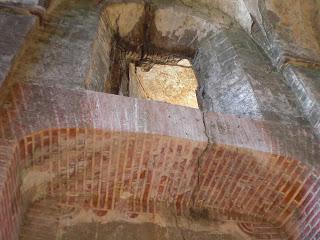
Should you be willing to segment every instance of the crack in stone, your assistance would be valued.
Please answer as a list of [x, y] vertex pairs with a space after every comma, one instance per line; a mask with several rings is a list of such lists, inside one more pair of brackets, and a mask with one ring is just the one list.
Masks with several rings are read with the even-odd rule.
[[203, 160], [204, 157], [207, 153], [209, 149], [211, 141], [209, 136], [208, 131], [206, 120], [205, 121], [207, 111], [202, 111], [202, 120], [204, 127], [204, 132], [206, 136], [207, 140], [207, 143], [205, 148], [202, 152], [197, 159], [197, 184], [194, 190], [193, 191], [191, 198], [192, 200], [192, 206], [195, 207], [195, 199], [200, 190], [200, 183], [201, 173], [202, 167], [201, 167]]

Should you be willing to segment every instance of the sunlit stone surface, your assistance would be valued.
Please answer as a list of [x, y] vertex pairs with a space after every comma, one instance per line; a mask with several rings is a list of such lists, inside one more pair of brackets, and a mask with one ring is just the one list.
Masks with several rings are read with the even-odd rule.
[[141, 68], [131, 64], [130, 69], [130, 96], [135, 97], [166, 102], [168, 103], [190, 107], [194, 108], [198, 108], [197, 97], [196, 99], [197, 80], [189, 61], [184, 59], [183, 61], [179, 62], [178, 66], [160, 65], [154, 65], [150, 71], [145, 71]]

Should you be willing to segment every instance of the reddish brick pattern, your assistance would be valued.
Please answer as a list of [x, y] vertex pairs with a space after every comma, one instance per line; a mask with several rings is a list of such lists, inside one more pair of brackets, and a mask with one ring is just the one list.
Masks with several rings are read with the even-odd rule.
[[239, 223], [239, 226], [242, 230], [244, 232], [251, 236], [252, 236], [256, 239], [271, 239], [276, 240], [276, 239], [280, 240], [282, 239], [286, 239], [286, 236], [285, 236], [280, 228], [281, 227], [276, 227], [270, 224], [262, 223]]
[[[71, 91], [60, 89], [17, 85], [13, 89], [7, 103], [0, 116], [0, 138], [16, 140], [16, 150], [9, 152], [4, 148], [0, 161], [5, 163], [0, 175], [5, 180], [3, 189], [16, 189], [0, 199], [6, 203], [1, 211], [6, 226], [0, 233], [8, 239], [13, 239], [19, 225], [19, 209], [20, 193], [16, 176], [21, 168], [50, 174], [45, 180], [46, 196], [58, 198], [60, 203], [71, 205], [75, 204], [95, 209], [97, 214], [113, 209], [126, 209], [134, 214], [142, 212], [157, 212], [157, 203], [162, 202], [175, 205], [179, 213], [191, 207], [211, 209], [240, 222], [250, 222], [240, 226], [257, 239], [276, 239], [280, 237], [272, 234], [274, 230], [267, 230], [267, 234], [260, 234], [261, 228], [251, 222], [258, 221], [265, 221], [282, 226], [293, 239], [319, 239], [319, 175], [318, 171], [319, 143], [308, 129], [300, 129], [295, 126], [283, 126], [270, 123], [208, 113], [205, 117], [207, 129], [204, 128], [202, 114], [194, 109], [82, 91]], [[213, 140], [207, 148], [207, 135]], [[13, 213], [5, 213], [10, 205], [15, 206], [10, 208]]]
[[317, 176], [311, 176], [305, 184], [305, 189], [309, 189], [309, 191], [304, 191], [295, 198], [300, 200], [299, 210], [295, 215], [291, 216], [288, 222], [285, 227], [292, 233], [292, 239], [316, 240], [320, 239], [320, 180], [315, 177]]
[[[103, 211], [118, 208], [127, 207], [129, 212], [157, 212], [157, 202], [165, 201], [176, 206], [178, 213], [191, 207], [215, 209], [221, 213], [239, 220], [251, 219], [255, 217], [268, 220], [275, 223], [288, 221], [291, 215], [295, 213], [303, 199], [300, 195], [310, 191], [306, 187], [309, 181], [313, 181], [310, 169], [301, 166], [294, 160], [258, 152], [254, 154], [243, 149], [215, 145], [211, 145], [203, 159], [201, 175], [199, 184], [200, 188], [196, 188], [197, 183], [198, 160], [205, 147], [204, 143], [193, 143], [192, 141], [155, 135], [120, 133], [108, 133], [83, 129], [62, 129], [40, 132], [24, 139], [20, 144], [21, 159], [26, 159], [25, 167], [31, 166], [42, 171], [50, 170], [50, 175], [57, 176], [48, 182], [48, 197], [59, 197], [62, 204], [75, 204]], [[122, 194], [129, 194], [129, 198], [124, 203], [121, 199]], [[263, 166], [258, 165], [262, 158], [265, 162]]]
[[[58, 221], [62, 211], [61, 207], [57, 206], [55, 201], [42, 201], [34, 204], [28, 211], [25, 217], [24, 223], [22, 224], [21, 229], [19, 240], [33, 240], [37, 239], [54, 240], [58, 239], [57, 236], [59, 234], [59, 230]], [[70, 209], [68, 209], [64, 211], [69, 210], [70, 213]]]
[[17, 239], [20, 222], [20, 194], [19, 188], [20, 188], [18, 176], [18, 166], [17, 155], [14, 151], [13, 143], [0, 139], [0, 221], [1, 225], [0, 230], [0, 239]]

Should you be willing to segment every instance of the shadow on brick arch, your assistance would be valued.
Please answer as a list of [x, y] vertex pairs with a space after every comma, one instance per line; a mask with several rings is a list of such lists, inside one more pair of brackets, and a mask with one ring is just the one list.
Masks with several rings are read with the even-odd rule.
[[[311, 167], [312, 159], [317, 158], [317, 147], [305, 145], [310, 151], [309, 159], [303, 159], [306, 155], [304, 151], [287, 146], [280, 148], [281, 136], [286, 136], [300, 129], [279, 128], [276, 135], [267, 135], [268, 129], [275, 128], [267, 123], [243, 118], [236, 121], [234, 116], [212, 113], [203, 114], [198, 110], [165, 104], [90, 92], [41, 87], [32, 85], [17, 85], [12, 90], [11, 99], [12, 103], [1, 114], [1, 176], [3, 180], [1, 186], [1, 216], [5, 226], [1, 228], [1, 234], [7, 239], [13, 239], [18, 232], [22, 217], [30, 206], [42, 200], [52, 200], [55, 205], [74, 206], [93, 211], [97, 217], [108, 216], [109, 211], [120, 210], [129, 214], [129, 218], [135, 218], [144, 214], [150, 214], [154, 216], [163, 210], [163, 205], [171, 208], [180, 216], [186, 215], [199, 219], [215, 220], [214, 222], [235, 221], [243, 232], [253, 235], [253, 239], [262, 239], [271, 232], [261, 235], [262, 229], [270, 229], [277, 237], [282, 236], [282, 231], [297, 239], [308, 237], [305, 232], [313, 236], [317, 234], [319, 218], [318, 210], [319, 202], [319, 189], [318, 170]], [[299, 137], [306, 143], [313, 141], [304, 129]], [[80, 110], [73, 107], [82, 102], [87, 103]], [[248, 139], [244, 142], [236, 137], [246, 134]], [[215, 127], [214, 124], [228, 126], [227, 130]], [[71, 104], [62, 106], [59, 104], [63, 99]], [[155, 124], [153, 117], [157, 118], [161, 124]], [[102, 109], [91, 107], [104, 105]], [[202, 120], [206, 122], [207, 129], [204, 128]], [[208, 142], [205, 133], [211, 136]], [[253, 129], [265, 129], [260, 132]], [[177, 128], [182, 124], [184, 128]]]

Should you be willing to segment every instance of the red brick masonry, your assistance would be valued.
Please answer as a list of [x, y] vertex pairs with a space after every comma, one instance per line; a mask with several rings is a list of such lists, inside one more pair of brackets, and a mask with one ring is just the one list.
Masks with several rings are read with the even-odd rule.
[[[164, 202], [175, 205], [177, 211], [181, 212], [191, 207], [212, 209], [238, 221], [242, 231], [252, 234], [258, 239], [279, 239], [278, 231], [274, 231], [273, 226], [281, 227], [293, 239], [320, 239], [320, 213], [319, 142], [310, 129], [213, 113], [202, 114], [199, 110], [161, 103], [87, 91], [80, 91], [43, 87], [32, 85], [16, 85], [12, 89], [5, 106], [0, 115], [0, 239], [16, 239], [21, 218], [23, 194], [34, 186], [24, 185], [21, 191], [23, 173], [29, 170], [47, 174], [41, 182], [45, 187], [45, 195], [58, 198], [62, 202], [68, 204], [77, 204], [95, 209], [98, 214], [122, 206], [122, 196], [127, 196], [128, 200], [126, 207], [131, 213], [150, 212], [157, 212], [157, 203]], [[265, 225], [250, 223], [250, 219], [270, 223]]]

